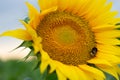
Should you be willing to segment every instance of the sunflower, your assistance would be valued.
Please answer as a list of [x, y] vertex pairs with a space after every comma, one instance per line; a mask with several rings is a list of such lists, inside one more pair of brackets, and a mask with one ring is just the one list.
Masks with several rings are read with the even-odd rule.
[[27, 24], [25, 21], [20, 20], [20, 22], [27, 28], [25, 29], [20, 29], [8, 31], [0, 35], [3, 36], [10, 36], [21, 39], [25, 41], [31, 41], [34, 52], [36, 55], [39, 54], [41, 55], [40, 62], [41, 60], [40, 69], [41, 73], [42, 73], [46, 70], [48, 66], [50, 67], [49, 72], [49, 73], [56, 72], [58, 79], [59, 80], [104, 80], [105, 78], [104, 72], [105, 72], [113, 76], [118, 80], [119, 80], [118, 74], [119, 75], [120, 74], [120, 70], [118, 64], [120, 64], [120, 46], [119, 48], [120, 43], [119, 39], [120, 35], [119, 27], [120, 27], [117, 23], [119, 23], [120, 22], [120, 18], [116, 17], [117, 13], [116, 11], [112, 11], [110, 10], [112, 6], [112, 2], [108, 3], [104, 0], [72, 0], [38, 0], [39, 8], [40, 6], [40, 11], [39, 11], [33, 6], [30, 3], [26, 2], [26, 4], [29, 10], [29, 14], [28, 15], [30, 20]]

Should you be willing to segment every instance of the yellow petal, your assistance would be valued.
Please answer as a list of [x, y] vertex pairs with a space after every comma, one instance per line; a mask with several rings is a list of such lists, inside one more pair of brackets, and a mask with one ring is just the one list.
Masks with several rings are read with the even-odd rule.
[[26, 2], [26, 4], [29, 10], [29, 18], [31, 19], [38, 15], [39, 15], [39, 13], [36, 8], [32, 5], [30, 3]]
[[[80, 16], [86, 15], [85, 14], [88, 9], [93, 2], [94, 4], [94, 1], [91, 2], [90, 0], [81, 0], [81, 2], [79, 2], [81, 6], [77, 14]], [[91, 4], [89, 4], [90, 2]], [[88, 7], [88, 5], [89, 5], [89, 6]], [[85, 13], [82, 13], [83, 12]]]
[[98, 44], [102, 44], [113, 45], [120, 45], [120, 40], [116, 39], [112, 38], [114, 39], [104, 39], [106, 38], [99, 39], [101, 38], [98, 39], [97, 37], [96, 41]]
[[[78, 3], [78, 0], [74, 0], [74, 1], [73, 0], [64, 0], [64, 3], [63, 3], [63, 8], [61, 7], [61, 8], [64, 11], [66, 9], [66, 11], [74, 13], [74, 11], [73, 10], [76, 9], [77, 6], [77, 4], [79, 4], [79, 7], [80, 7], [80, 4]], [[69, 4], [65, 4], [65, 3], [69, 3]], [[59, 6], [61, 6], [60, 3]], [[80, 2], [81, 0], [79, 0]], [[66, 2], [65, 2], [66, 1]], [[64, 5], [65, 4], [65, 5]]]
[[50, 63], [50, 59], [48, 55], [45, 51], [41, 50], [43, 51], [40, 51], [41, 55], [41, 62], [40, 67], [41, 73], [43, 73]]
[[116, 46], [108, 45], [97, 45], [98, 50], [103, 53], [116, 55], [119, 56], [120, 56], [120, 47]]
[[[85, 80], [86, 79], [84, 73], [82, 71], [79, 70], [80, 72], [82, 72], [81, 74], [79, 73], [79, 75], [76, 70], [77, 68], [75, 68], [75, 66], [68, 66], [68, 68], [66, 67], [66, 69], [68, 70], [67, 72], [64, 73], [63, 71], [64, 75], [66, 75], [70, 80]], [[64, 71], [64, 70], [63, 70]], [[80, 76], [80, 77], [79, 77]]]
[[96, 57], [92, 59], [87, 61], [89, 63], [95, 64], [99, 64], [108, 66], [112, 66], [111, 63], [110, 63], [107, 61], [103, 59], [100, 59]]
[[[115, 18], [110, 22], [113, 23], [115, 24], [120, 22], [120, 18], [118, 17], [116, 18]], [[116, 28], [117, 28], [117, 27], [116, 26]]]
[[58, 0], [38, 0], [38, 2], [39, 6], [42, 11], [48, 9], [52, 7], [57, 6], [58, 2]]
[[38, 15], [37, 15], [29, 21], [29, 24], [35, 31], [38, 26], [41, 20], [40, 14]]
[[65, 65], [57, 61], [56, 62], [55, 64], [57, 65], [57, 70], [58, 68], [60, 72], [65, 76], [71, 80], [78, 80], [78, 76], [75, 71], [74, 68], [73, 68], [70, 66]]
[[38, 47], [38, 43], [37, 45], [33, 43], [34, 51], [35, 55], [36, 54], [40, 51], [39, 45]]
[[113, 38], [120, 37], [120, 30], [110, 30], [108, 31], [107, 31], [96, 33], [95, 34], [96, 39], [99, 38], [103, 39], [106, 38]]
[[[105, 5], [105, 3], [107, 2], [107, 0], [96, 0], [95, 4], [94, 5], [97, 6], [95, 7], [93, 6], [94, 8], [89, 9], [88, 13], [87, 13], [86, 18], [89, 20], [90, 20], [90, 21], [99, 16], [98, 15], [100, 15], [99, 13], [102, 13], [103, 11], [101, 11], [105, 9], [105, 6], [104, 5]], [[99, 4], [97, 4], [98, 2]], [[105, 12], [105, 11], [104, 12]]]
[[67, 80], [67, 78], [58, 70], [56, 70], [57, 76], [58, 76], [58, 80]]
[[51, 12], [53, 12], [57, 10], [59, 8], [56, 6], [54, 6], [52, 7], [42, 11], [40, 15], [40, 17], [41, 17]]
[[116, 78], [116, 80], [120, 80], [119, 79], [117, 72], [114, 68], [114, 67], [105, 66], [101, 65], [97, 65], [97, 67], [106, 72], [110, 74]]
[[21, 29], [15, 29], [17, 30], [12, 30], [5, 32], [1, 34], [0, 35], [1, 36], [9, 36], [14, 37], [20, 39], [28, 41], [33, 39], [32, 38], [30, 34], [25, 30]]
[[57, 6], [53, 6], [55, 7], [52, 7], [42, 11], [39, 15], [35, 16], [35, 18], [31, 19], [29, 23], [29, 24], [32, 28], [36, 30], [36, 29], [40, 23], [40, 22], [44, 17], [46, 15], [51, 12], [56, 11], [58, 7]]
[[47, 68], [49, 64], [48, 60], [44, 61], [41, 60], [40, 68], [40, 72], [43, 73], [44, 73], [44, 72]]
[[67, 9], [68, 7], [69, 9], [69, 4], [65, 4], [68, 3], [69, 3], [70, 0], [58, 0], [58, 4], [59, 10], [63, 11]]
[[[82, 11], [81, 16], [84, 15], [84, 17], [88, 19], [90, 15], [91, 17], [91, 14], [89, 13], [94, 13], [94, 12], [96, 8], [93, 6], [98, 6], [95, 4], [99, 2], [96, 0], [91, 0], [93, 1], [89, 3], [92, 3], [88, 5], [90, 6], [87, 5], [86, 7], [87, 9], [83, 12]], [[88, 6], [89, 7], [87, 7], [87, 6]], [[97, 8], [98, 10], [98, 7]], [[85, 15], [86, 14], [88, 15]], [[96, 14], [94, 14], [94, 15], [95, 15]]]
[[[106, 13], [106, 12], [110, 12], [110, 10], [112, 6], [113, 3], [111, 1], [110, 3], [105, 6], [106, 7], [101, 8], [101, 11], [99, 12], [99, 10], [97, 14], [99, 14], [97, 15], [96, 16], [91, 19], [90, 20], [90, 24], [93, 26], [99, 25], [99, 22], [96, 22], [96, 19], [97, 21], [99, 16], [97, 16], [101, 14], [98, 13], [101, 13], [102, 13], [102, 15]], [[103, 13], [103, 12], [104, 12], [105, 13]], [[94, 18], [94, 19], [93, 20], [93, 18]]]
[[41, 51], [42, 47], [41, 43], [40, 45], [41, 39], [36, 39], [38, 38], [34, 39], [33, 40], [34, 53], [36, 54]]
[[[109, 19], [114, 19], [115, 17], [118, 13], [117, 11], [112, 12], [108, 11], [108, 12], [102, 14], [98, 17], [95, 19], [99, 21], [100, 19], [101, 23], [103, 21], [105, 21]], [[101, 22], [101, 20], [102, 20], [102, 21]]]
[[115, 67], [114, 67], [118, 74], [120, 75], [120, 66], [119, 65], [115, 65]]
[[26, 28], [29, 33], [29, 35], [30, 33], [33, 39], [34, 39], [38, 37], [36, 31], [28, 24], [21, 20], [20, 21]]
[[54, 65], [56, 65], [56, 70], [59, 70], [63, 75], [71, 80], [85, 80], [86, 78], [85, 74], [81, 71], [78, 67], [69, 65], [62, 64], [61, 62], [55, 61], [54, 60]]
[[42, 59], [45, 60], [50, 60], [50, 58], [48, 54], [46, 54], [48, 53], [43, 50], [41, 50]]
[[95, 68], [91, 67], [87, 65], [79, 65], [80, 68], [86, 72], [93, 73], [91, 74], [96, 75], [102, 77], [104, 80], [105, 76], [102, 71], [99, 70]]
[[76, 1], [74, 5], [75, 5], [77, 6], [72, 8], [75, 8], [71, 11], [75, 14], [78, 14], [80, 9], [83, 5], [83, 3], [86, 1], [84, 0], [74, 0]]
[[28, 24], [21, 20], [20, 21], [26, 28], [28, 32], [31, 36], [33, 42], [33, 46], [35, 50], [34, 52], [36, 53], [40, 51], [42, 47], [40, 43], [42, 40], [42, 38], [38, 36], [35, 30]]
[[75, 69], [75, 70], [79, 76], [78, 75], [79, 79], [80, 80], [87, 80], [86, 74], [79, 68], [78, 67], [74, 67]]
[[108, 61], [113, 64], [116, 63], [114, 64], [119, 64], [120, 62], [120, 61], [119, 57], [118, 57], [114, 55], [104, 53], [98, 52], [96, 56], [97, 57], [100, 59], [104, 59]]
[[49, 73], [51, 73], [56, 70], [56, 63], [55, 65], [54, 60], [51, 60], [50, 63], [50, 69]]
[[[104, 20], [103, 17], [101, 18], [101, 15], [107, 15], [110, 13], [110, 9], [111, 9], [113, 3], [111, 1], [110, 3], [104, 6], [105, 5], [99, 6], [100, 7], [98, 11], [98, 7], [97, 7], [96, 7], [97, 11], [95, 9], [95, 13], [94, 11], [92, 16], [89, 15], [89, 16], [87, 20], [89, 20], [90, 25], [92, 26], [96, 26], [104, 23], [100, 23], [100, 19]], [[99, 0], [104, 2], [101, 2], [101, 4], [104, 4], [105, 1], [103, 0]], [[80, 14], [84, 11], [84, 10], [82, 12], [80, 11], [79, 10]], [[88, 5], [92, 2], [90, 1]], [[98, 5], [99, 5], [97, 2], [96, 6]], [[113, 21], [113, 20], [114, 19], [110, 20]], [[88, 15], [87, 13], [86, 15]], [[107, 18], [105, 16], [104, 17]], [[104, 24], [106, 24], [105, 22]], [[88, 9], [88, 6], [87, 7]], [[90, 13], [91, 15], [91, 12]], [[103, 12], [104, 12], [104, 13], [103, 14]], [[101, 14], [100, 15], [100, 13], [101, 13]], [[108, 25], [108, 22], [107, 23]]]
[[113, 3], [114, 2], [111, 2], [106, 5], [105, 5], [104, 10], [103, 8], [101, 12], [105, 12], [110, 11], [111, 7], [112, 9]]
[[88, 78], [84, 80], [106, 80], [102, 77], [88, 72], [85, 72], [85, 73], [87, 77]]
[[108, 23], [115, 24], [117, 23], [113, 23], [115, 20], [115, 18], [118, 13], [119, 12], [107, 12], [105, 13], [100, 15], [94, 19], [89, 22], [96, 25], [97, 25], [110, 24]]
[[107, 30], [111, 30], [115, 29], [115, 25], [111, 25], [107, 24], [108, 25], [101, 25], [92, 27], [92, 31], [96, 33], [102, 32]]
[[[77, 72], [74, 66], [68, 66], [68, 69], [66, 66], [66, 68], [68, 71], [64, 73], [63, 71], [64, 75], [66, 74], [69, 79], [72, 80], [84, 80], [83, 76], [77, 74]], [[81, 79], [79, 79], [79, 76], [81, 76]]]

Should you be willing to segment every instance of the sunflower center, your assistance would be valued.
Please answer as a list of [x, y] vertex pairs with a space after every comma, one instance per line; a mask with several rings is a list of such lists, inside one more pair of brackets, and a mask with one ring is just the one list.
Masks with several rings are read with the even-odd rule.
[[[65, 64], [72, 65], [77, 65], [86, 63], [86, 61], [94, 57], [94, 54], [96, 54], [96, 52], [92, 50], [94, 50], [96, 49], [95, 46], [95, 41], [93, 33], [90, 28], [90, 27], [86, 21], [84, 21], [84, 19], [75, 15], [66, 12], [54, 11], [56, 12], [52, 12], [44, 16], [44, 17], [39, 24], [36, 30], [38, 35], [43, 38], [42, 39], [43, 50], [45, 50], [52, 59], [55, 60], [59, 61]], [[93, 52], [95, 53], [92, 53]]]
[[55, 29], [54, 33], [56, 41], [64, 45], [68, 45], [74, 43], [76, 39], [77, 35], [76, 31], [74, 30], [70, 27], [66, 25], [64, 26], [63, 26], [56, 28]]

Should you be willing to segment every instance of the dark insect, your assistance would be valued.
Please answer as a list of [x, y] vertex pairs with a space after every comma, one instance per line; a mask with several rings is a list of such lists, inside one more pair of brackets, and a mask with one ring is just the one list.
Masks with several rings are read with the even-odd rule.
[[93, 48], [92, 49], [92, 50], [90, 54], [91, 54], [91, 56], [95, 57], [95, 56], [97, 52], [98, 51], [96, 47], [95, 47]]

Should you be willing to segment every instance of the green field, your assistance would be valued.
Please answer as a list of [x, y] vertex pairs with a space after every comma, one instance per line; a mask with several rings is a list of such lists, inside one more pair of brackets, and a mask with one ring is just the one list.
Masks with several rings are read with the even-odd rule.
[[[46, 77], [48, 78], [45, 77], [46, 75], [47, 74], [41, 75], [39, 69], [34, 69], [36, 65], [36, 61], [35, 60], [29, 61], [26, 62], [26, 61], [13, 60], [3, 61], [0, 60], [0, 80], [57, 80], [57, 78], [55, 74], [53, 74]], [[107, 74], [107, 80], [116, 80], [114, 78]]]
[[39, 69], [34, 70], [35, 61], [26, 62], [17, 60], [10, 60], [8, 61], [0, 61], [0, 80], [41, 80], [41, 75], [40, 77]]

